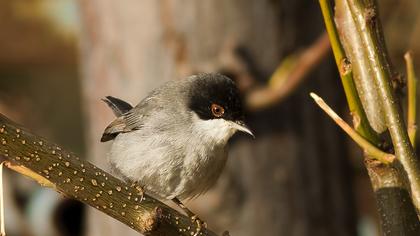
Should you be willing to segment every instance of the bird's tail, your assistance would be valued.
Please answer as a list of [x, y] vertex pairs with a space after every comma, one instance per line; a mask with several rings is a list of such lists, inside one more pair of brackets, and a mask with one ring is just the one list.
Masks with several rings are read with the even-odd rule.
[[112, 110], [116, 117], [118, 117], [127, 112], [133, 108], [130, 104], [120, 99], [111, 96], [107, 96], [101, 101], [104, 101]]

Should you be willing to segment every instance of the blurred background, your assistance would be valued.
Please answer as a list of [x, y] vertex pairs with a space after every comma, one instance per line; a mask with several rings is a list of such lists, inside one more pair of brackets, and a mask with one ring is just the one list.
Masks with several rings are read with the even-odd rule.
[[[169, 80], [181, 79], [191, 74], [204, 71], [225, 73], [237, 81], [247, 106], [247, 119], [256, 135], [254, 140], [238, 135], [231, 141], [228, 165], [217, 185], [207, 194], [186, 203], [218, 233], [228, 229], [232, 235], [350, 235], [371, 236], [378, 235], [378, 223], [374, 197], [363, 163], [361, 150], [353, 144], [309, 98], [309, 92], [315, 91], [348, 120], [349, 116], [342, 88], [324, 31], [324, 26], [317, 1], [257, 0], [206, 1], [184, 0], [121, 0], [0, 0], [0, 112], [33, 131], [59, 144], [106, 169], [106, 152], [110, 145], [99, 142], [103, 129], [113, 118], [113, 113], [99, 100], [107, 95], [112, 95], [136, 104], [152, 89]], [[139, 235], [128, 227], [93, 209], [59, 195], [19, 175], [5, 170], [6, 231], [9, 236], [40, 236], [71, 235], [78, 236]], [[412, 51], [416, 66], [420, 65], [420, 2], [416, 0], [379, 0], [380, 12], [389, 52], [396, 71], [405, 73], [403, 55], [408, 50]]]

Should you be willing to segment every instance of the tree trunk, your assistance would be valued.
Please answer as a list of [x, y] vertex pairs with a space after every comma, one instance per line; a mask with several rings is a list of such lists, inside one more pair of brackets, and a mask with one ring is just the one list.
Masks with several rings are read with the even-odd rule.
[[[314, 40], [323, 28], [318, 4], [314, 1], [254, 0], [238, 1], [150, 0], [140, 1], [80, 0], [84, 29], [81, 51], [84, 77], [83, 84], [89, 127], [87, 134], [89, 152], [87, 156], [94, 157], [93, 163], [105, 166], [107, 145], [99, 142], [103, 129], [113, 118], [112, 112], [99, 100], [109, 94], [119, 97], [136, 104], [152, 89], [165, 81], [181, 78], [198, 71], [220, 71], [227, 68], [224, 55], [234, 54], [234, 50], [239, 47], [246, 51], [255, 63], [257, 79], [264, 83], [283, 57]], [[229, 230], [232, 235], [356, 235], [352, 190], [343, 136], [337, 128], [318, 111], [309, 98], [308, 91], [317, 90], [335, 107], [344, 107], [344, 99], [338, 98], [342, 92], [337, 89], [340, 85], [330, 59], [322, 67], [311, 74], [308, 83], [282, 104], [269, 110], [248, 115], [249, 122], [258, 137], [254, 140], [238, 136], [233, 140], [228, 165], [217, 186], [207, 194], [187, 203], [216, 231]], [[134, 231], [101, 214], [88, 209], [89, 228], [87, 236], [123, 235], [137, 235]]]

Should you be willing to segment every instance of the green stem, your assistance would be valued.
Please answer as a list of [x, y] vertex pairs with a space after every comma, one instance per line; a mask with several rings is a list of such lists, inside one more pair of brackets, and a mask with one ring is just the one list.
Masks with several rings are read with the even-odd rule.
[[417, 95], [416, 91], [417, 81], [414, 69], [411, 53], [407, 52], [404, 57], [406, 61], [407, 78], [408, 84], [408, 110], [407, 119], [408, 133], [411, 143], [414, 149], [416, 146], [416, 135], [417, 131], [416, 118], [416, 103]]
[[[384, 165], [367, 158], [365, 154], [365, 165], [368, 171], [372, 186], [376, 197], [376, 201], [380, 217], [382, 233], [384, 235], [420, 235], [420, 222], [417, 217], [416, 212], [404, 183], [404, 179], [395, 165]], [[353, 80], [353, 76], [349, 73], [342, 73], [348, 71], [352, 72], [345, 54], [340, 40], [337, 31], [335, 23], [340, 24], [345, 32], [358, 32], [352, 26], [344, 23], [342, 18], [334, 21], [330, 1], [326, 0], [319, 0], [333, 49], [337, 65], [339, 69], [349, 106], [353, 113], [360, 112], [361, 122], [367, 126], [357, 127], [357, 121], [355, 124], [356, 129], [359, 133], [364, 134], [364, 137], [373, 143], [378, 143], [373, 141], [372, 136], [367, 136], [366, 133], [373, 134], [373, 138], [377, 138], [377, 134], [372, 130], [362, 106]], [[357, 47], [358, 44], [354, 42], [349, 42], [349, 50], [364, 50], [363, 47]], [[354, 60], [358, 60], [362, 59], [366, 62], [362, 66], [369, 68], [370, 66], [367, 62], [370, 58], [365, 59], [356, 57]], [[345, 0], [336, 0], [336, 5], [343, 5]], [[365, 133], [360, 132], [362, 129]], [[363, 92], [360, 96], [364, 96]]]
[[365, 111], [364, 111], [353, 80], [353, 74], [350, 63], [347, 59], [344, 51], [339, 39], [338, 33], [333, 19], [332, 8], [329, 0], [319, 0], [320, 5], [326, 27], [337, 66], [339, 70], [342, 83], [350, 111], [354, 119], [354, 126], [357, 132], [361, 134], [365, 138], [369, 141], [377, 146], [379, 146], [381, 143], [380, 139], [377, 133], [373, 130], [368, 121]]
[[[356, 23], [356, 26], [364, 44], [364, 48], [369, 58], [370, 67], [374, 75], [372, 79], [374, 79], [380, 96], [383, 109], [385, 113], [386, 124], [390, 133], [397, 158], [401, 163], [406, 173], [410, 187], [412, 200], [418, 214], [420, 213], [420, 165], [418, 160], [411, 145], [403, 119], [391, 83], [390, 68], [389, 64], [386, 60], [386, 50], [380, 38], [381, 34], [378, 21], [374, 20], [379, 20], [376, 14], [377, 9], [372, 3], [366, 10], [361, 2], [353, 0], [347, 0], [346, 2], [349, 6], [353, 18]], [[372, 25], [375, 28], [371, 29]]]

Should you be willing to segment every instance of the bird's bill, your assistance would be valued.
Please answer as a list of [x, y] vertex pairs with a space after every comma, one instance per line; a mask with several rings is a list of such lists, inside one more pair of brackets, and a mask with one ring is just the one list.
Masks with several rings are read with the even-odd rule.
[[253, 133], [250, 129], [243, 121], [240, 120], [238, 121], [231, 122], [231, 123], [233, 127], [234, 128], [239, 131], [244, 132], [250, 135], [254, 138], [255, 138], [254, 134]]

